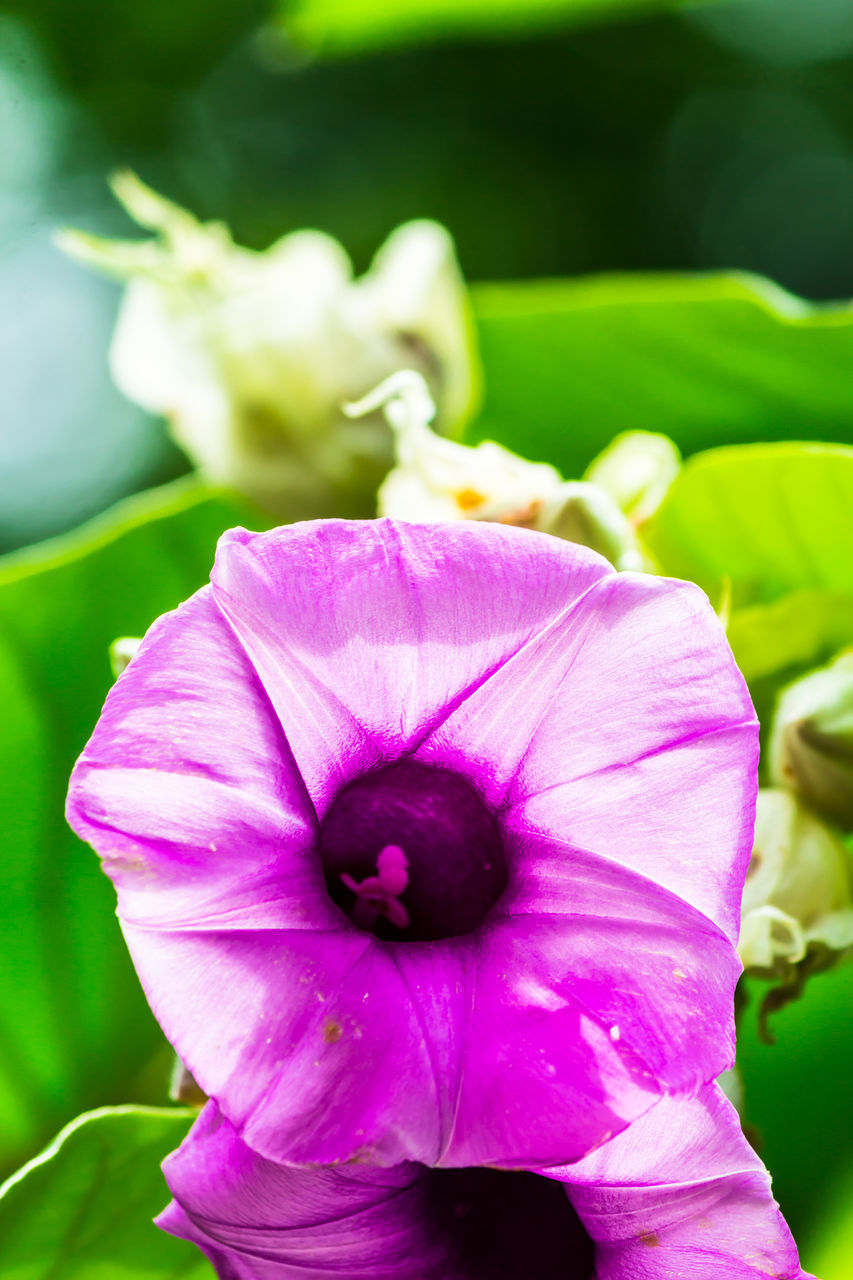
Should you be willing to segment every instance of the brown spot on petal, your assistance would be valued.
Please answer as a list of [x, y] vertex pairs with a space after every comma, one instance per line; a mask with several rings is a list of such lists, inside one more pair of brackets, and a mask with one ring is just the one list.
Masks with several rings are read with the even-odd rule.
[[658, 1236], [653, 1233], [648, 1233], [640, 1237], [641, 1242], [648, 1247], [659, 1247], [660, 1243]]
[[340, 1024], [330, 1019], [324, 1024], [322, 1033], [325, 1043], [330, 1044], [337, 1043], [341, 1038], [343, 1034], [343, 1030]]

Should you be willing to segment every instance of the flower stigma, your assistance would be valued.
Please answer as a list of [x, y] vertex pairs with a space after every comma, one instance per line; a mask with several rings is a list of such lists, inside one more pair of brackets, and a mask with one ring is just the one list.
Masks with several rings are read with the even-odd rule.
[[321, 824], [319, 851], [329, 895], [356, 927], [390, 941], [426, 941], [465, 935], [477, 927], [500, 897], [508, 880], [507, 860], [498, 823], [478, 791], [463, 777], [450, 770], [407, 759], [359, 776], [339, 791]]
[[377, 875], [368, 877], [360, 883], [347, 873], [341, 873], [341, 881], [358, 897], [353, 912], [353, 921], [360, 927], [369, 930], [379, 915], [385, 916], [391, 924], [400, 929], [406, 929], [410, 923], [408, 912], [399, 899], [408, 886], [408, 861], [399, 846], [389, 845], [380, 851], [377, 860]]

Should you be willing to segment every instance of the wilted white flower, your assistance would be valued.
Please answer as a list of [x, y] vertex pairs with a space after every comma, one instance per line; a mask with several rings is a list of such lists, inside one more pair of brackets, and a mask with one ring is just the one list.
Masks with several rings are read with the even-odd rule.
[[820, 820], [791, 793], [781, 789], [761, 789], [758, 794], [754, 847], [742, 899], [742, 925], [738, 951], [746, 968], [775, 971], [804, 959], [809, 943], [817, 942], [836, 952], [853, 945], [853, 885], [850, 856], [839, 833]]
[[110, 354], [112, 374], [123, 393], [150, 411], [165, 415], [176, 439], [209, 479], [241, 490], [276, 515], [292, 518], [328, 509], [356, 509], [375, 488], [391, 460], [391, 438], [380, 416], [355, 424], [342, 416], [340, 402], [360, 396], [394, 370], [412, 366], [424, 375], [436, 400], [441, 431], [455, 430], [470, 410], [475, 395], [476, 367], [468, 302], [449, 234], [435, 222], [417, 221], [398, 228], [380, 249], [367, 273], [356, 280], [347, 254], [333, 238], [316, 231], [293, 231], [261, 254], [236, 245], [223, 223], [199, 223], [192, 215], [156, 194], [128, 172], [112, 181], [117, 196], [137, 222], [157, 233], [154, 239], [121, 243], [68, 231], [59, 239], [63, 247], [79, 258], [127, 282]]
[[440, 521], [466, 518], [532, 524], [544, 501], [558, 490], [563, 481], [557, 471], [548, 464], [529, 462], [494, 442], [484, 442], [472, 448], [441, 437], [429, 428], [437, 410], [424, 379], [412, 370], [389, 378], [357, 403], [346, 406], [347, 415], [357, 417], [382, 407], [395, 433], [396, 464], [383, 482], [378, 495], [379, 514], [416, 521]]
[[379, 488], [378, 514], [414, 521], [470, 519], [501, 522], [533, 528], [596, 549], [620, 569], [638, 569], [643, 566], [631, 525], [609, 494], [591, 483], [564, 480], [550, 464], [530, 462], [490, 440], [471, 447], [440, 437], [429, 427], [436, 410], [423, 379], [411, 371], [393, 376], [358, 403], [346, 408], [354, 416], [383, 407], [395, 434], [396, 464]]

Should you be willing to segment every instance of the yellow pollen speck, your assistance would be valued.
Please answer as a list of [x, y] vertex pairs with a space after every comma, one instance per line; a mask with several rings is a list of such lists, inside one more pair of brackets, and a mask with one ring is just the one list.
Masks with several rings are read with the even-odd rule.
[[457, 504], [461, 510], [468, 511], [476, 508], [485, 502], [485, 496], [471, 487], [458, 490], [454, 496]]
[[679, 969], [673, 969], [673, 977], [680, 980], [686, 980], [687, 976], [684, 972]]

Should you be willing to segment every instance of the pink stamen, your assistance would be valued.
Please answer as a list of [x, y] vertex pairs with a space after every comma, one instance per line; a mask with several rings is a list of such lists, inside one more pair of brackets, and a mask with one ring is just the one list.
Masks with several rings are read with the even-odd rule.
[[385, 916], [398, 929], [406, 929], [410, 922], [408, 912], [399, 899], [408, 886], [408, 861], [400, 847], [390, 844], [381, 850], [377, 859], [377, 875], [368, 877], [359, 883], [347, 873], [341, 873], [341, 880], [357, 897], [353, 915], [354, 922], [361, 927], [369, 929], [379, 915]]

